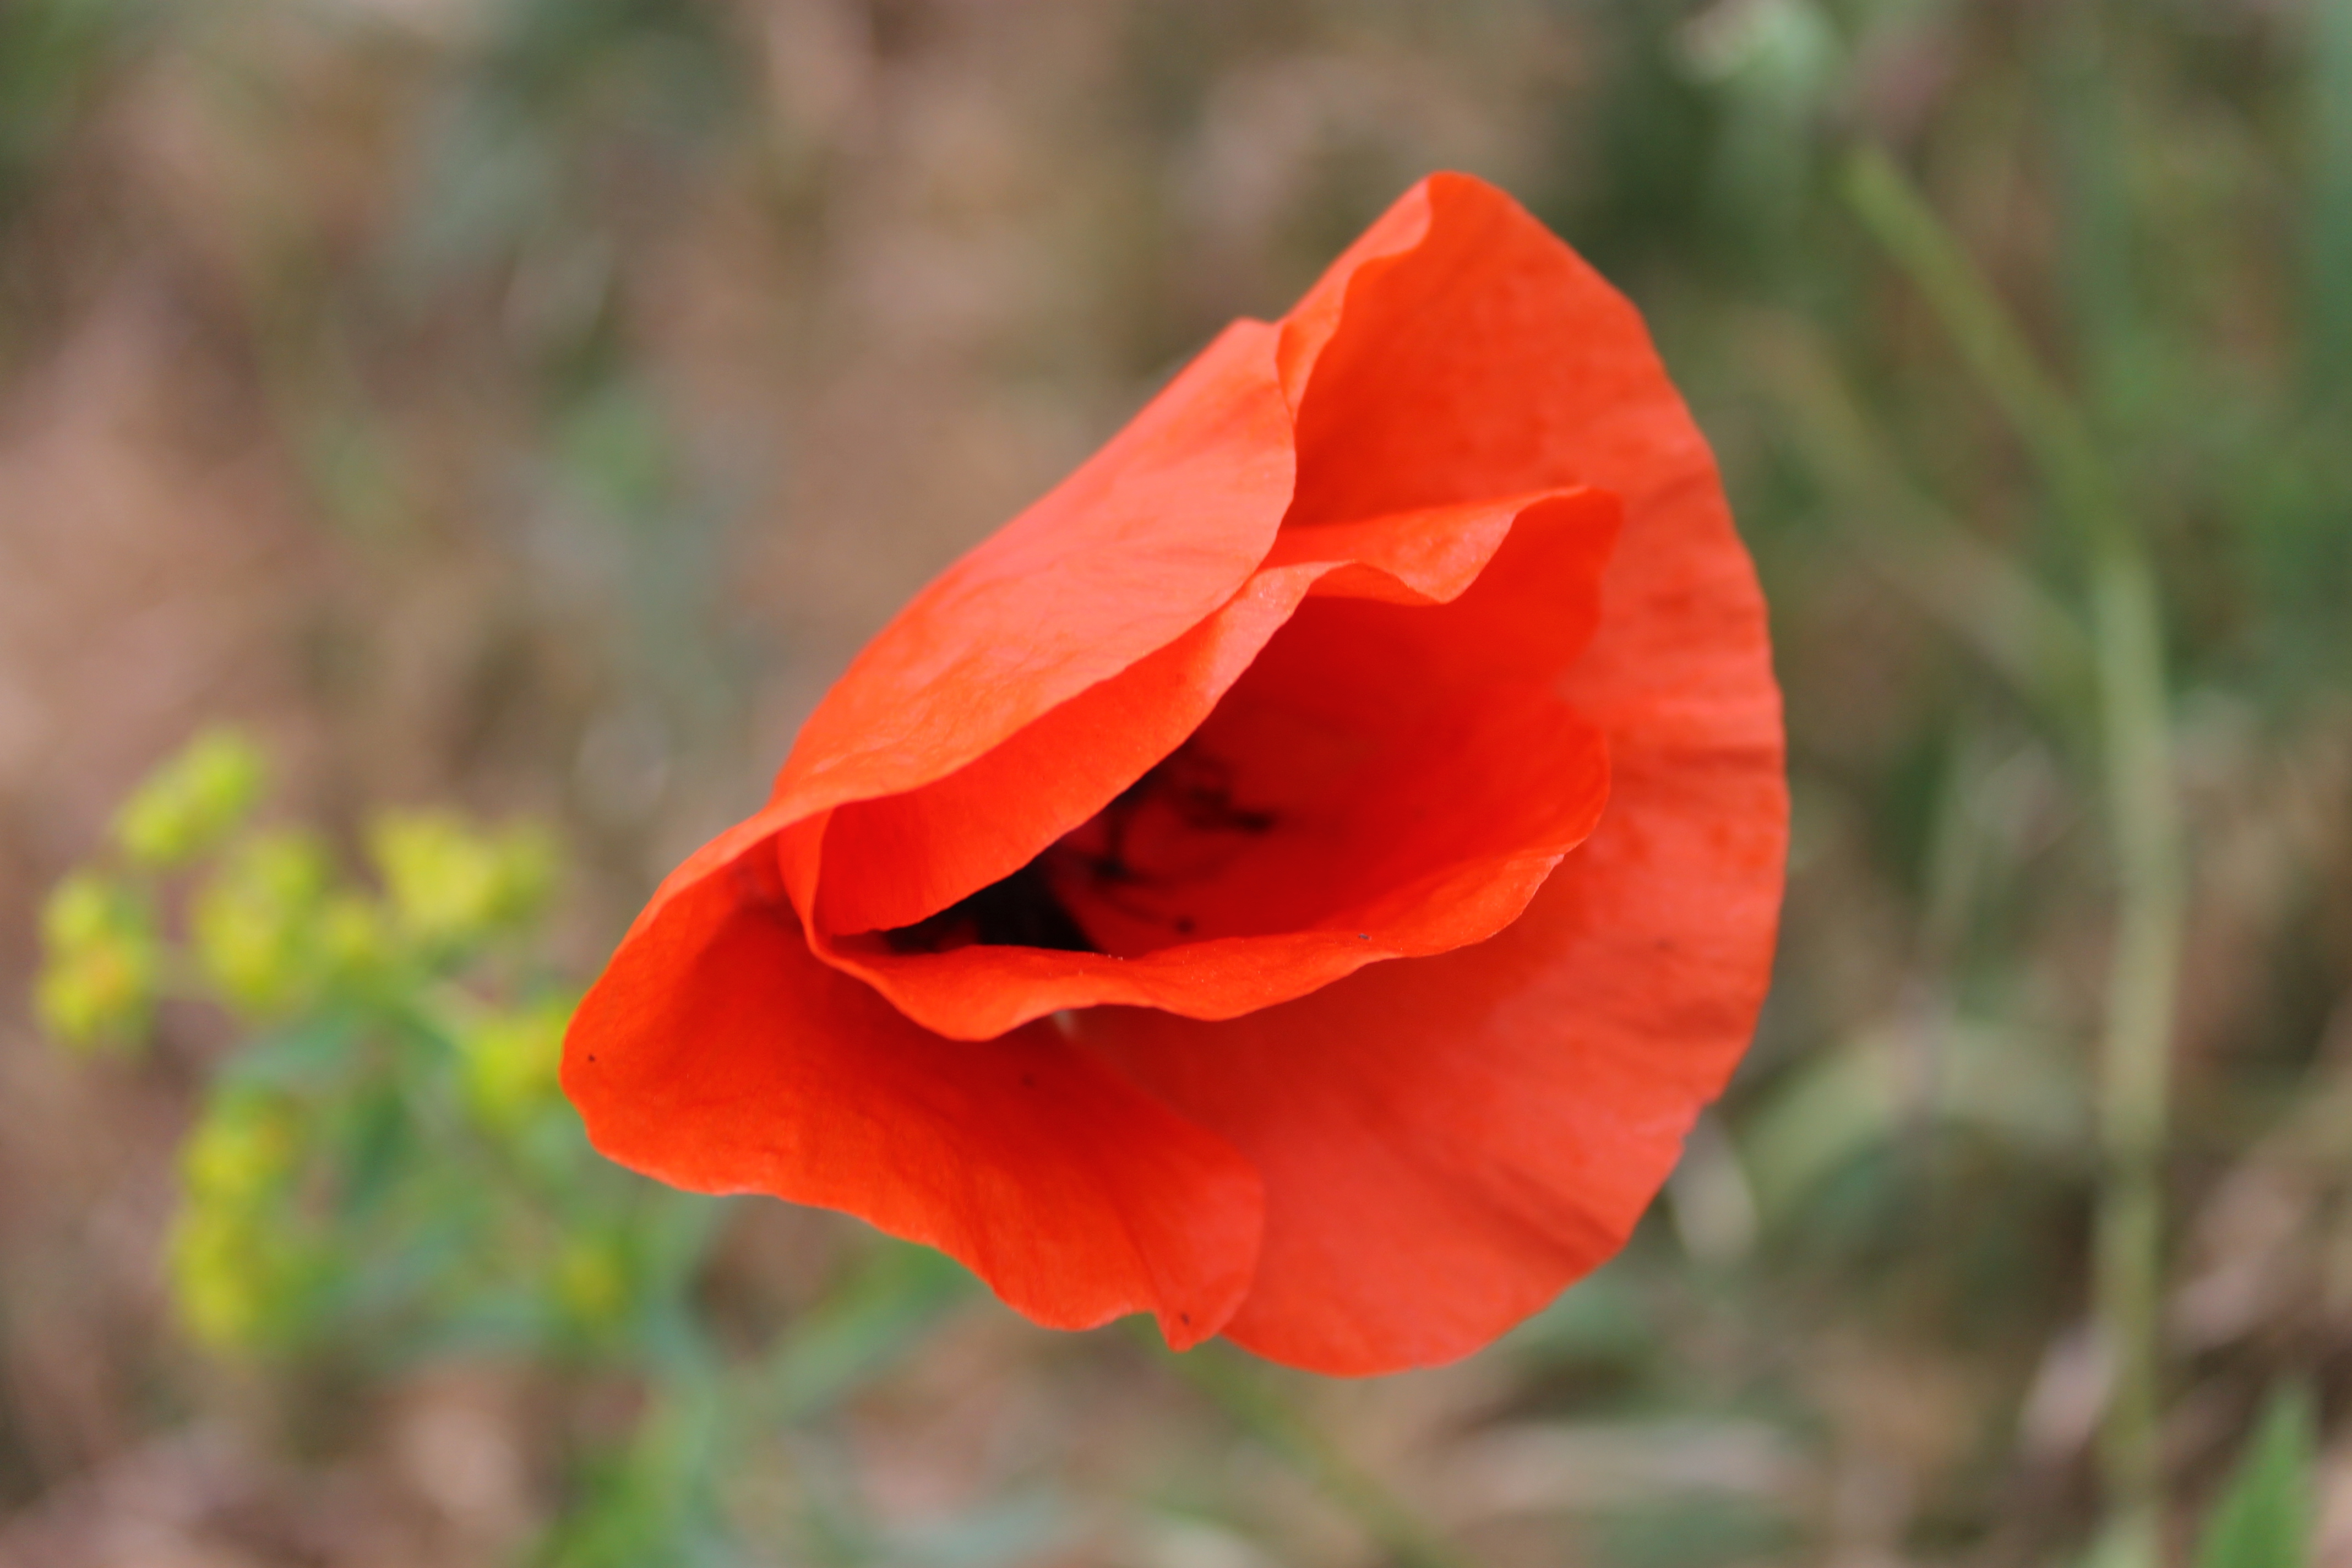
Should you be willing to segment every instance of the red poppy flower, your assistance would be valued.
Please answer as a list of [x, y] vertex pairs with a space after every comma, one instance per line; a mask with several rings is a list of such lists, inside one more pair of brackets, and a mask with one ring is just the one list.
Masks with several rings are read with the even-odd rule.
[[1343, 1373], [1457, 1358], [1535, 1310], [1618, 1247], [1745, 1046], [1768, 979], [1786, 840], [1781, 731], [1761, 601], [1707, 452], [1628, 303], [1506, 195], [1471, 178], [1440, 174], [1409, 192], [1280, 322], [1237, 321], [1077, 473], [926, 588], [863, 652], [807, 721], [764, 809], [701, 849], [662, 885], [577, 1015], [563, 1079], [600, 1150], [669, 1184], [838, 1207], [954, 1254], [1032, 1319], [1072, 1329], [1148, 1310], [1179, 1348], [1220, 1332], [1275, 1360]]

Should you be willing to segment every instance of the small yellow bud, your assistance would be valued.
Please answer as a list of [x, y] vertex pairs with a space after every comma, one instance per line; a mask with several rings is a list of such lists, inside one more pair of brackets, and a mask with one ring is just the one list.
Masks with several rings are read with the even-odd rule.
[[68, 876], [51, 893], [41, 914], [47, 961], [35, 986], [35, 1005], [44, 1027], [64, 1044], [79, 1047], [134, 1042], [145, 1030], [160, 978], [161, 958], [150, 908], [137, 890], [87, 871]]
[[557, 1098], [563, 1035], [574, 1005], [569, 997], [550, 997], [512, 1013], [495, 1015], [467, 1032], [460, 1040], [462, 1081], [468, 1104], [482, 1125], [492, 1131], [512, 1131], [535, 1110]]
[[215, 847], [246, 816], [262, 790], [265, 768], [258, 752], [241, 737], [224, 730], [204, 732], [152, 773], [121, 807], [114, 823], [115, 837], [134, 863], [159, 870], [175, 868]]
[[324, 848], [306, 834], [284, 833], [254, 837], [198, 892], [191, 910], [191, 930], [200, 964], [228, 1002], [247, 1013], [263, 1017], [283, 1012], [309, 994], [319, 980], [322, 932], [319, 914], [332, 876]]
[[191, 1200], [204, 1207], [242, 1211], [293, 1169], [297, 1151], [296, 1126], [292, 1110], [276, 1099], [249, 1093], [217, 1097], [183, 1149], [181, 1165]]
[[63, 1044], [79, 1048], [133, 1043], [144, 1034], [154, 1001], [158, 965], [152, 944], [132, 938], [109, 937], [56, 954], [44, 968], [35, 986], [36, 1009], [45, 1029]]
[[265, 1279], [269, 1273], [258, 1231], [242, 1217], [192, 1205], [183, 1211], [171, 1239], [171, 1271], [174, 1296], [184, 1321], [196, 1339], [215, 1350], [248, 1349], [257, 1337], [269, 1300]]
[[53, 952], [68, 952], [91, 945], [121, 928], [128, 890], [92, 871], [77, 871], [59, 882], [44, 903], [41, 926], [45, 942]]
[[616, 1238], [609, 1237], [580, 1237], [568, 1243], [557, 1261], [553, 1282], [556, 1302], [574, 1323], [587, 1329], [609, 1328], [618, 1321], [628, 1306], [629, 1280], [625, 1259]]
[[383, 910], [374, 901], [358, 894], [346, 892], [335, 895], [325, 908], [319, 926], [320, 943], [328, 964], [338, 975], [362, 973], [383, 963], [387, 954], [389, 940]]
[[541, 829], [527, 826], [488, 836], [453, 814], [438, 811], [390, 813], [377, 819], [368, 835], [371, 852], [382, 876], [397, 924], [407, 936], [429, 948], [448, 948], [478, 942], [499, 927], [527, 919], [543, 900], [552, 883], [557, 856], [552, 842]]

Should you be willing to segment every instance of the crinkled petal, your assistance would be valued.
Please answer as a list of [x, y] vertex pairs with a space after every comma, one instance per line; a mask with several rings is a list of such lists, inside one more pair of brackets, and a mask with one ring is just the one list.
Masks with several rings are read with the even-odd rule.
[[1288, 502], [1294, 477], [1291, 421], [1275, 366], [1276, 329], [1244, 321], [1228, 329], [1094, 458], [1022, 515], [950, 566], [871, 641], [808, 719], [776, 783], [774, 799], [795, 820], [836, 804], [903, 792], [938, 779], [976, 759], [1051, 710], [1179, 638], [1233, 598], [1268, 551]]
[[947, 1040], [912, 1025], [862, 984], [814, 961], [779, 883], [737, 868], [696, 881], [671, 900], [665, 917], [625, 945], [583, 1003], [568, 1036], [562, 1081], [598, 1150], [622, 1163], [689, 1191], [764, 1194], [859, 1215], [887, 1232], [940, 1247], [971, 1267], [1015, 1309], [1048, 1326], [1082, 1329], [1135, 1310], [1154, 1312], [1171, 1343], [1181, 1348], [1218, 1331], [1243, 1298], [1255, 1255], [1263, 1205], [1257, 1174], [1227, 1142], [1170, 1110], [1045, 1024], [982, 1043]]
[[[873, 984], [909, 1017], [943, 1034], [979, 1040], [1060, 1009], [1116, 1004], [1155, 1006], [1192, 1017], [1224, 1018], [1291, 999], [1380, 960], [1423, 956], [1483, 940], [1516, 918], [1552, 868], [1592, 829], [1609, 793], [1606, 745], [1596, 728], [1540, 686], [1575, 658], [1597, 615], [1596, 586], [1617, 528], [1613, 497], [1581, 490], [1491, 509], [1463, 507], [1327, 531], [1330, 546], [1262, 573], [1232, 612], [1260, 617], [1278, 605], [1294, 624], [1270, 641], [1254, 620], [1256, 656], [1228, 689], [1156, 698], [1149, 710], [1178, 721], [1154, 743], [1171, 749], [1188, 736], [1223, 754], [1242, 791], [1263, 805], [1299, 805], [1214, 874], [1156, 896], [1149, 884], [1061, 888], [1100, 952], [980, 943], [939, 952], [898, 952], [885, 938], [815, 930], [819, 956]], [[971, 813], [1017, 822], [1090, 765], [1093, 742], [1022, 770], [976, 769], [1004, 795]], [[1132, 773], [1096, 780], [1093, 795], [1033, 829], [1032, 854], [1054, 840], [1041, 827], [1075, 828], [1153, 761], [1147, 753]], [[794, 831], [793, 884], [807, 876], [814, 825]], [[853, 869], [909, 886], [914, 868], [885, 858]], [[1307, 599], [1344, 573], [1377, 592]], [[824, 847], [826, 879], [837, 873], [831, 838], [839, 812]], [[944, 823], [932, 841], [952, 851]]]
[[1065, 833], [1087, 819], [1177, 747], [1202, 721], [1313, 587], [1312, 574], [1259, 572], [1228, 604], [1172, 643], [1055, 709], [967, 766], [921, 789], [835, 808], [824, 832], [814, 923], [826, 932], [851, 933], [909, 925], [1017, 870]]

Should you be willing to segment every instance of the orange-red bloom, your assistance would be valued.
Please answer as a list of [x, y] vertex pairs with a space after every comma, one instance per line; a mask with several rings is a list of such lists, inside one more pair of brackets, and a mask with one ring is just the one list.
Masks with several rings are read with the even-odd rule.
[[809, 719], [763, 810], [699, 850], [658, 889], [576, 1017], [563, 1079], [600, 1150], [675, 1185], [835, 1206], [954, 1254], [1032, 1319], [1073, 1329], [1149, 1310], [1178, 1347], [1220, 1332], [1273, 1359], [1336, 1373], [1369, 1373], [1450, 1360], [1489, 1341], [1617, 1248], [1745, 1046], [1768, 979], [1786, 841], [1781, 730], [1760, 598], [1706, 450], [1628, 303], [1504, 194], [1444, 174], [1410, 191], [1280, 322], [1235, 322], [1093, 460], [926, 589], [870, 644]]

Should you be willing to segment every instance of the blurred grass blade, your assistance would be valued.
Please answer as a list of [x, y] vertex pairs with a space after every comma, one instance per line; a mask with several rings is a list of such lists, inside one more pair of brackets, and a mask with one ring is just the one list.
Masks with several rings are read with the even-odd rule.
[[2311, 81], [2313, 174], [2308, 204], [2308, 350], [2313, 374], [2322, 395], [2352, 400], [2352, 0], [2315, 0], [2312, 12]]
[[2120, 888], [2108, 977], [2100, 1064], [2099, 1140], [2105, 1166], [2098, 1204], [2095, 1269], [2095, 1316], [2116, 1370], [2101, 1437], [2104, 1479], [2118, 1568], [2154, 1568], [2160, 1560], [2163, 1472], [2159, 1426], [2163, 1258], [2162, 1165], [2169, 1117], [2171, 1059], [2185, 917], [2185, 875], [2164, 667], [2162, 614], [2153, 563], [2085, 419], [2042, 363], [1989, 283], [1931, 207], [1882, 149], [1863, 147], [1849, 160], [1845, 192], [1853, 209], [1927, 300], [1954, 344], [2034, 460], [2055, 510], [2077, 533], [2087, 559], [2109, 837]]
[[315, 1089], [352, 1072], [354, 1057], [362, 1043], [357, 1021], [345, 1016], [305, 1017], [289, 1026], [263, 1035], [226, 1060], [215, 1072], [214, 1083], [220, 1088]]
[[795, 1323], [770, 1358], [761, 1404], [768, 1418], [798, 1422], [822, 1412], [894, 1363], [948, 1311], [970, 1296], [972, 1277], [947, 1257], [924, 1247], [886, 1244], [856, 1275]]
[[2310, 1389], [2292, 1382], [2273, 1391], [2207, 1522], [2196, 1561], [2198, 1568], [2305, 1568], [2310, 1562], [2315, 1498], [2316, 1412]]
[[1885, 151], [1866, 145], [1849, 160], [1845, 181], [1848, 201], [1929, 302], [1954, 345], [2032, 457], [2068, 521], [2086, 532], [2095, 550], [2126, 529], [2120, 506], [2085, 422], [2072, 400], [2051, 376], [1974, 263]]
[[2059, 261], [2065, 287], [2065, 301], [2090, 406], [2109, 429], [2150, 396], [2156, 384], [2144, 362], [2151, 344], [2139, 300], [2137, 218], [2129, 185], [2128, 134], [2122, 115], [2123, 87], [2115, 59], [2115, 31], [2098, 6], [2053, 7], [2053, 37], [2046, 48], [2042, 98], [2048, 104], [2059, 186], [2062, 251]]
[[1379, 1479], [1354, 1463], [1324, 1432], [1278, 1394], [1271, 1382], [1238, 1354], [1214, 1342], [1181, 1353], [1169, 1351], [1147, 1326], [1138, 1335], [1176, 1372], [1215, 1402], [1234, 1421], [1311, 1479], [1385, 1549], [1391, 1560], [1405, 1568], [1475, 1568], [1473, 1561], [1450, 1546]]
[[2087, 642], [2074, 615], [2007, 556], [1965, 527], [1915, 486], [1892, 458], [1817, 331], [1795, 317], [1759, 320], [1744, 336], [1745, 355], [1779, 410], [1788, 437], [1827, 492], [1832, 517], [1871, 568], [1908, 595], [2062, 731], [2079, 723], [2091, 704], [2091, 664]]
[[[1843, 1166], [1929, 1131], [1969, 1130], [2023, 1157], [2060, 1166], [2077, 1158], [2087, 1123], [2081, 1090], [2047, 1041], [1996, 1026], [1941, 1018], [1906, 1022], [1863, 1034], [1805, 1062], [1763, 1098], [1748, 1119], [1740, 1149], [1767, 1225], [1784, 1225], [1801, 1214], [1808, 1198]], [[1923, 1053], [1932, 1053], [1933, 1076], [1919, 1071]]]

